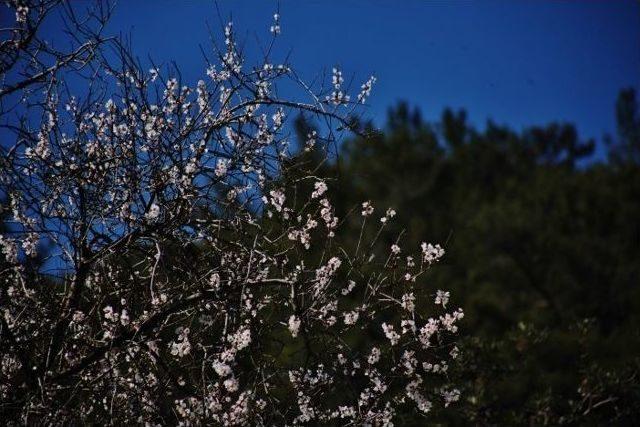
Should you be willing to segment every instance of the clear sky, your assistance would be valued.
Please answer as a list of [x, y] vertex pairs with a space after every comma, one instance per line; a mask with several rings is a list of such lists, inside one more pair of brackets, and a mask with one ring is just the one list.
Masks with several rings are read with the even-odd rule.
[[[575, 123], [581, 135], [600, 139], [603, 133], [615, 133], [614, 106], [618, 90], [629, 85], [640, 89], [640, 3], [636, 1], [491, 1], [281, 0], [279, 6], [282, 21], [281, 52], [292, 52], [290, 62], [309, 79], [339, 63], [347, 78], [353, 76], [358, 85], [372, 73], [378, 78], [368, 115], [379, 125], [383, 125], [386, 109], [399, 99], [420, 107], [426, 119], [437, 119], [444, 107], [466, 108], [473, 124], [483, 126], [487, 118], [517, 128], [557, 120]], [[187, 80], [200, 78], [205, 74], [199, 45], [207, 46], [208, 35], [207, 22], [216, 30], [220, 29], [214, 1], [129, 0], [119, 2], [110, 28], [132, 35], [134, 50], [144, 58], [148, 53], [158, 62], [176, 61]], [[256, 36], [264, 40], [278, 4], [276, 0], [218, 0], [218, 6], [225, 20], [233, 14], [234, 26], [249, 44], [255, 44]]]

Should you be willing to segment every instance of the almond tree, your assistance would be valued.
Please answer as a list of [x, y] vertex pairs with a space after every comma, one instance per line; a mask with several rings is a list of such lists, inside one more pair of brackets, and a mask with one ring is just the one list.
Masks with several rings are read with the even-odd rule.
[[[440, 246], [425, 243], [414, 251], [402, 248], [400, 235], [382, 260], [375, 256], [387, 224], [396, 214], [392, 208], [377, 210], [367, 201], [349, 214], [361, 217], [363, 231], [355, 248], [342, 243], [341, 222], [331, 202], [331, 180], [318, 176], [303, 154], [316, 151], [332, 162], [331, 149], [343, 132], [358, 132], [352, 119], [367, 98], [376, 79], [367, 80], [352, 100], [340, 70], [335, 67], [327, 83], [305, 84], [288, 63], [275, 60], [272, 48], [281, 30], [278, 13], [270, 30], [270, 47], [254, 67], [247, 64], [236, 44], [232, 22], [224, 27], [224, 44], [212, 48], [201, 79], [193, 85], [183, 81], [177, 67], [143, 67], [120, 40], [112, 39], [94, 46], [80, 69], [63, 62], [36, 78], [40, 91], [15, 90], [28, 101], [11, 113], [2, 110], [3, 125], [14, 133], [15, 145], [3, 147], [0, 174], [3, 191], [9, 194], [12, 219], [0, 241], [4, 261], [0, 275], [1, 343], [0, 415], [15, 423], [116, 423], [260, 425], [303, 424], [391, 425], [397, 410], [409, 408], [423, 414], [456, 401], [460, 393], [447, 382], [448, 363], [458, 352], [452, 340], [464, 312], [449, 307], [449, 292], [428, 290], [424, 273], [445, 254]], [[299, 151], [291, 146], [289, 119], [299, 113], [314, 117], [317, 124]], [[45, 267], [38, 268], [29, 260], [48, 245]], [[84, 83], [78, 92], [61, 81], [71, 73]], [[17, 26], [25, 21], [23, 5], [16, 3]]]

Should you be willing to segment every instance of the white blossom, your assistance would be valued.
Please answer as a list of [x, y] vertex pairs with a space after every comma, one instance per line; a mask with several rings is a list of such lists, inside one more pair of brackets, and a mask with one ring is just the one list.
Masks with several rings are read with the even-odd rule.
[[390, 342], [392, 346], [398, 344], [400, 337], [400, 335], [395, 332], [392, 325], [388, 325], [387, 323], [383, 323], [382, 325], [382, 329], [383, 329], [385, 335]]
[[372, 365], [376, 364], [380, 359], [381, 353], [380, 349], [376, 347], [373, 347], [367, 359], [368, 363]]
[[291, 315], [288, 321], [288, 328], [291, 334], [294, 339], [298, 335], [300, 328], [301, 324], [301, 320], [296, 316], [295, 315]]
[[149, 208], [148, 212], [144, 215], [147, 219], [152, 221], [157, 219], [160, 215], [160, 206], [155, 203], [153, 203]]
[[442, 395], [444, 399], [444, 406], [447, 407], [452, 403], [457, 402], [460, 398], [460, 392], [458, 389], [454, 389], [448, 390], [444, 389], [443, 391], [442, 389]]
[[367, 217], [371, 215], [373, 213], [374, 209], [370, 201], [367, 201], [362, 203], [362, 215], [363, 217]]
[[436, 244], [435, 246], [430, 243], [422, 243], [421, 246], [423, 258], [423, 261], [430, 264], [435, 262], [439, 260], [444, 254], [444, 250], [440, 246]]
[[317, 181], [314, 185], [314, 190], [311, 196], [312, 199], [318, 198], [324, 194], [327, 190], [328, 188], [325, 182], [323, 181]]
[[239, 387], [239, 382], [234, 378], [230, 378], [226, 380], [225, 379], [224, 384], [225, 388], [230, 392], [234, 392], [238, 391]]
[[24, 239], [22, 243], [22, 248], [26, 256], [35, 257], [37, 254], [37, 245], [39, 240], [39, 236], [35, 233], [29, 233]]
[[307, 139], [306, 139], [304, 151], [309, 152], [314, 148], [316, 143], [317, 134], [318, 133], [314, 130], [307, 134]]
[[335, 105], [347, 104], [350, 99], [349, 95], [345, 94], [341, 88], [342, 83], [344, 82], [344, 78], [342, 77], [342, 73], [339, 69], [334, 67], [332, 74], [332, 84], [334, 89], [331, 94], [326, 96], [326, 101], [334, 104]]
[[441, 305], [445, 308], [449, 300], [450, 294], [449, 292], [440, 290], [437, 290], [437, 291], [435, 299], [435, 304], [437, 305]]
[[358, 95], [358, 102], [361, 103], [365, 103], [366, 99], [370, 96], [372, 87], [374, 83], [375, 83], [377, 79], [373, 76], [371, 76], [361, 87], [361, 91]]
[[280, 22], [280, 15], [276, 12], [273, 16], [274, 22], [272, 26], [270, 28], [270, 32], [276, 35], [279, 35], [281, 31]]
[[344, 314], [344, 323], [347, 325], [352, 325], [356, 323], [359, 317], [359, 313], [356, 311], [351, 311]]
[[25, 23], [26, 23], [28, 14], [29, 12], [29, 7], [25, 6], [18, 6], [16, 9], [15, 16], [16, 22], [20, 24]]
[[217, 177], [221, 177], [225, 176], [228, 170], [228, 166], [230, 162], [228, 159], [218, 159], [216, 165], [215, 171], [214, 172]]
[[225, 363], [224, 363], [217, 360], [213, 362], [213, 370], [221, 377], [225, 377], [231, 375], [231, 367]]

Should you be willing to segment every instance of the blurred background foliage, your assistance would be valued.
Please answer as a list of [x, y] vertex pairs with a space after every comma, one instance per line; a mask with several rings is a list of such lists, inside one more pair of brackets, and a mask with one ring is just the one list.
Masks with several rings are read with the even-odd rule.
[[[422, 281], [432, 294], [438, 289], [451, 290], [453, 303], [466, 311], [461, 344], [463, 357], [454, 375], [463, 387], [465, 399], [458, 410], [436, 419], [447, 424], [577, 424], [581, 425], [632, 424], [640, 417], [640, 146], [640, 117], [634, 89], [621, 90], [616, 108], [618, 134], [604, 138], [608, 153], [605, 159], [594, 159], [595, 140], [581, 140], [573, 124], [553, 123], [518, 132], [490, 121], [482, 132], [468, 124], [465, 111], [444, 110], [438, 123], [425, 122], [419, 111], [402, 102], [389, 109], [386, 127], [380, 131], [364, 123], [369, 136], [349, 139], [342, 144], [336, 162], [321, 165], [318, 174], [333, 179], [330, 185], [340, 218], [363, 201], [371, 200], [381, 216], [388, 206], [398, 210], [398, 218], [390, 223], [392, 232], [380, 251], [386, 251], [399, 235], [402, 247], [413, 251], [424, 241], [443, 244], [447, 252], [444, 260]], [[361, 224], [359, 215], [347, 216], [341, 235], [358, 240]], [[302, 116], [297, 123], [299, 141], [303, 144], [311, 126]], [[420, 423], [407, 414], [400, 425]]]

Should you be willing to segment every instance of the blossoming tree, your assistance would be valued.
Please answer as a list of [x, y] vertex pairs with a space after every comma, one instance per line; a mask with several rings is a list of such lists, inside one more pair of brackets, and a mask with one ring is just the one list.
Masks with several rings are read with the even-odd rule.
[[[331, 145], [346, 131], [358, 132], [351, 118], [366, 101], [376, 79], [367, 80], [352, 98], [339, 69], [334, 69], [327, 83], [305, 84], [288, 64], [276, 61], [270, 48], [253, 67], [240, 55], [231, 22], [224, 29], [224, 44], [213, 48], [200, 80], [189, 86], [174, 67], [142, 66], [119, 39], [91, 39], [91, 56], [85, 56], [81, 67], [72, 67], [73, 59], [10, 87], [23, 103], [10, 112], [3, 103], [2, 126], [15, 137], [15, 144], [2, 146], [0, 176], [11, 217], [0, 240], [0, 322], [1, 336], [0, 415], [17, 423], [111, 422], [115, 423], [260, 425], [313, 424], [391, 425], [400, 407], [427, 414], [436, 406], [447, 406], [459, 398], [459, 392], [446, 381], [448, 362], [458, 354], [452, 339], [464, 312], [449, 307], [449, 292], [428, 289], [423, 275], [445, 253], [440, 246], [424, 243], [421, 248], [402, 248], [400, 237], [378, 257], [380, 237], [396, 213], [392, 208], [379, 210], [366, 200], [352, 215], [360, 216], [364, 231], [355, 248], [342, 243], [341, 222], [331, 201], [332, 180], [317, 175], [304, 156], [314, 151], [331, 160]], [[289, 119], [300, 112], [314, 117], [318, 124], [298, 151], [291, 147]], [[40, 15], [37, 8], [58, 2], [13, 2], [16, 32], [26, 31]], [[277, 13], [270, 29], [271, 47], [282, 28]], [[15, 55], [29, 53], [16, 44]], [[41, 251], [44, 263], [32, 262]], [[73, 85], [63, 83], [73, 78], [82, 83]], [[26, 90], [36, 82], [41, 91]]]

